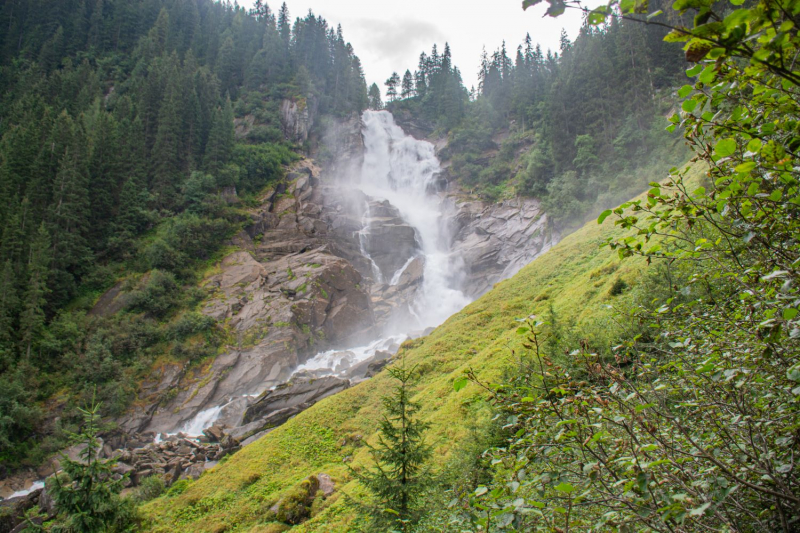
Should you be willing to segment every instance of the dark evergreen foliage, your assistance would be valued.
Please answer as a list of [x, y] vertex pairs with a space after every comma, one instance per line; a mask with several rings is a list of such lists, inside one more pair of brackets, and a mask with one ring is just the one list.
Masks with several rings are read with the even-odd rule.
[[373, 501], [368, 506], [374, 525], [382, 530], [396, 530], [405, 531], [419, 516], [423, 503], [421, 499], [431, 479], [426, 463], [431, 458], [432, 448], [425, 442], [424, 434], [429, 425], [415, 418], [421, 406], [411, 399], [411, 390], [417, 370], [415, 366], [409, 370], [402, 361], [399, 366], [389, 367], [388, 372], [398, 382], [392, 394], [382, 398], [384, 413], [379, 429], [378, 444], [369, 448], [375, 464], [375, 469], [365, 472], [354, 472], [355, 476], [372, 493]]

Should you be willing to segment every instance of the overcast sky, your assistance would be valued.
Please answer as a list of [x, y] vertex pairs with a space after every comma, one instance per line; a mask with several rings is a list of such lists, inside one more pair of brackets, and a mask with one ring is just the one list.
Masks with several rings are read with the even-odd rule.
[[[368, 84], [375, 82], [385, 91], [383, 83], [395, 70], [401, 75], [407, 68], [414, 72], [420, 54], [423, 50], [429, 53], [434, 42], [442, 52], [445, 42], [450, 44], [455, 65], [461, 70], [466, 87], [477, 85], [477, 74], [481, 52], [484, 45], [490, 55], [506, 39], [509, 55], [513, 58], [517, 47], [529, 31], [534, 42], [538, 42], [545, 49], [557, 50], [561, 29], [565, 28], [571, 40], [577, 35], [581, 22], [581, 13], [569, 11], [557, 19], [543, 17], [546, 4], [522, 11], [521, 0], [348, 0], [342, 1], [320, 0], [286, 0], [292, 19], [306, 14], [309, 9], [324, 17], [332, 27], [342, 24], [345, 39], [351, 43], [362, 62]], [[268, 0], [269, 6], [277, 13], [283, 0]], [[599, 4], [600, 0], [590, 0], [585, 4], [592, 6]], [[241, 5], [252, 5], [252, 0], [239, 0]]]

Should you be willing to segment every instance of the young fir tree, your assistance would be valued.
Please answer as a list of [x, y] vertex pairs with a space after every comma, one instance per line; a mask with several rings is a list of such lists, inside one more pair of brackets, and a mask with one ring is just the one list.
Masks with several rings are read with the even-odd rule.
[[369, 89], [368, 98], [368, 107], [373, 110], [379, 110], [383, 109], [383, 103], [381, 97], [381, 92], [377, 84], [373, 83]]
[[384, 414], [380, 426], [377, 446], [369, 446], [375, 465], [375, 469], [360, 473], [353, 472], [355, 476], [372, 494], [373, 502], [367, 506], [374, 522], [373, 526], [383, 531], [388, 530], [406, 531], [410, 525], [419, 518], [421, 498], [431, 477], [426, 464], [432, 453], [431, 447], [425, 442], [424, 434], [430, 425], [416, 418], [420, 407], [419, 403], [412, 401], [410, 388], [416, 377], [416, 366], [407, 370], [404, 360], [400, 366], [390, 367], [387, 372], [398, 382], [392, 394], [382, 398]]
[[102, 445], [97, 437], [99, 413], [99, 405], [93, 401], [87, 409], [79, 409], [84, 418], [84, 428], [80, 434], [75, 435], [76, 439], [83, 447], [77, 461], [62, 455], [62, 473], [54, 477], [48, 488], [59, 514], [58, 524], [53, 531], [85, 533], [127, 531], [135, 519], [135, 513], [129, 500], [123, 500], [118, 496], [123, 487], [123, 479], [113, 480], [113, 461], [105, 461], [98, 458]]

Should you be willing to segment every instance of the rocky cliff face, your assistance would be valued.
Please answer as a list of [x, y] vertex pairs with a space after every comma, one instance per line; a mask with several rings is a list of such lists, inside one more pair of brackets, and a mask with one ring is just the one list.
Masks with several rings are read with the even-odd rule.
[[315, 97], [292, 99], [286, 99], [281, 102], [280, 111], [281, 122], [284, 134], [288, 140], [301, 144], [306, 142], [313, 127], [317, 109], [317, 103]]
[[494, 204], [473, 200], [461, 200], [456, 196], [449, 196], [454, 214], [452, 221], [456, 227], [453, 250], [464, 258], [466, 277], [465, 283], [466, 290], [471, 297], [478, 297], [491, 289], [494, 284], [515, 274], [539, 255], [545, 252], [557, 242], [559, 237], [552, 228], [538, 201], [534, 199], [513, 199]]

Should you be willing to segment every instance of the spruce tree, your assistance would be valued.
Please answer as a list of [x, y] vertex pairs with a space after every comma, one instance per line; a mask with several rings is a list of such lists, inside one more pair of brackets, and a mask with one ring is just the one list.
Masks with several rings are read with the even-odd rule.
[[430, 425], [416, 418], [421, 405], [411, 400], [411, 387], [416, 379], [416, 366], [407, 370], [404, 359], [399, 366], [389, 367], [388, 372], [397, 382], [393, 393], [382, 398], [383, 408], [383, 418], [380, 424], [377, 446], [368, 446], [374, 462], [374, 469], [361, 473], [354, 472], [355, 477], [371, 492], [373, 501], [367, 506], [376, 528], [405, 530], [419, 518], [422, 497], [431, 477], [426, 464], [432, 454], [432, 448], [425, 442], [424, 434]]
[[9, 350], [14, 339], [14, 317], [16, 316], [17, 308], [19, 302], [17, 294], [16, 279], [13, 266], [10, 260], [6, 260], [0, 273], [0, 362], [2, 362], [3, 354]]
[[171, 207], [181, 178], [182, 164], [182, 156], [180, 149], [182, 145], [181, 117], [179, 113], [181, 97], [177, 80], [177, 70], [173, 68], [168, 70], [170, 77], [158, 117], [158, 128], [152, 157], [153, 171], [153, 181], [152, 188], [158, 200], [159, 205], [163, 207]]
[[27, 280], [26, 289], [21, 303], [22, 309], [20, 316], [20, 337], [21, 347], [27, 360], [30, 360], [33, 344], [38, 341], [43, 331], [45, 323], [45, 316], [44, 309], [47, 302], [46, 297], [49, 291], [47, 286], [48, 268], [50, 261], [50, 236], [43, 222], [39, 228], [30, 247], [29, 261], [27, 267]]
[[214, 173], [220, 170], [228, 161], [232, 154], [235, 142], [234, 117], [230, 98], [226, 98], [224, 106], [216, 109], [213, 116], [211, 128], [204, 158], [204, 166], [208, 172]]
[[400, 82], [400, 76], [395, 71], [390, 78], [386, 80], [385, 84], [387, 87], [387, 98], [390, 102], [394, 102], [396, 99], [398, 94], [397, 89]]
[[95, 533], [115, 531], [126, 531], [135, 519], [135, 513], [129, 501], [120, 499], [119, 494], [123, 488], [124, 479], [114, 479], [113, 462], [102, 460], [98, 458], [102, 445], [97, 437], [100, 405], [93, 401], [87, 409], [79, 408], [84, 420], [83, 430], [73, 438], [83, 446], [77, 461], [62, 455], [62, 472], [55, 476], [48, 484], [48, 490], [52, 496], [61, 519], [58, 530], [82, 533]]
[[414, 82], [413, 77], [410, 71], [406, 70], [402, 80], [401, 87], [401, 98], [405, 99], [409, 98], [413, 96], [414, 90]]
[[368, 97], [368, 107], [373, 110], [379, 110], [383, 109], [383, 103], [381, 97], [381, 92], [377, 84], [373, 83], [370, 87]]

